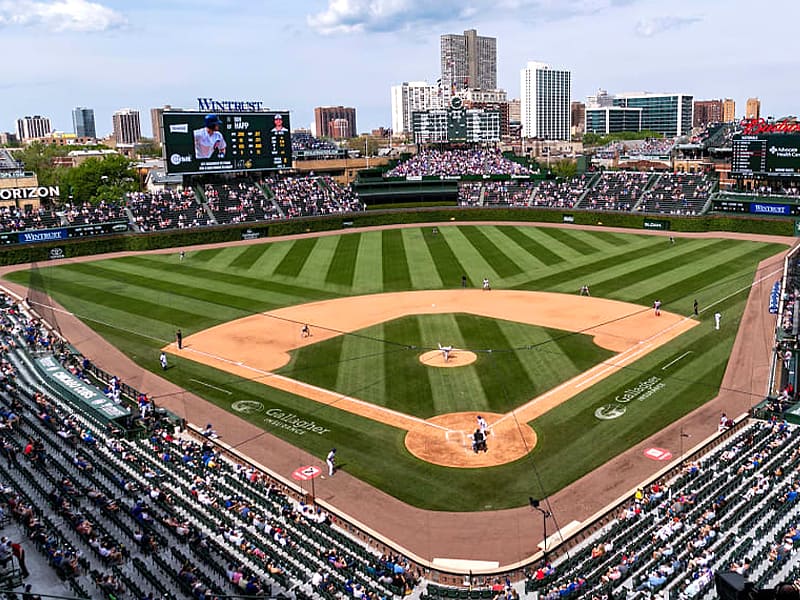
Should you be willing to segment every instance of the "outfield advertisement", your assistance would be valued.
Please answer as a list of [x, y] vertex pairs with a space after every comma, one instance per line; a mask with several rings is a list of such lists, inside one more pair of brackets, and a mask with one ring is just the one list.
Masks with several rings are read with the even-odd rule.
[[717, 211], [724, 212], [747, 213], [755, 215], [774, 216], [800, 216], [800, 206], [792, 204], [783, 204], [734, 200], [714, 200], [712, 204], [712, 210]]
[[189, 112], [177, 111], [163, 113], [162, 127], [166, 167], [169, 174], [194, 174], [266, 170], [290, 168], [292, 164], [292, 154], [289, 115], [288, 111], [221, 113]]
[[129, 227], [127, 221], [115, 221], [111, 222], [87, 225], [71, 226], [59, 228], [38, 230], [31, 230], [19, 232], [10, 232], [0, 233], [0, 245], [42, 243], [102, 235], [106, 235], [127, 232]]

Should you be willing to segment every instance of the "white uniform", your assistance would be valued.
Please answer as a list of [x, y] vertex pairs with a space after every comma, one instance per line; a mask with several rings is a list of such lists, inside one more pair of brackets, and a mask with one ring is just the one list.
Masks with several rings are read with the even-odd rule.
[[715, 324], [715, 329], [719, 331], [720, 327], [721, 313], [717, 312], [714, 314]]
[[201, 159], [209, 159], [213, 154], [218, 148], [220, 157], [224, 156], [226, 148], [226, 144], [222, 134], [218, 131], [209, 132], [207, 128], [203, 127], [194, 131], [194, 141], [196, 158]]
[[329, 476], [332, 476], [334, 474], [335, 464], [335, 456], [336, 452], [333, 448], [328, 454], [326, 460], [329, 472]]
[[453, 346], [443, 346], [439, 343], [439, 350], [442, 352], [445, 362], [449, 361], [450, 352], [453, 350]]
[[167, 370], [167, 357], [166, 355], [163, 351], [160, 355], [160, 363], [163, 370]]
[[481, 416], [480, 415], [477, 419], [478, 427], [482, 434], [486, 437], [487, 429], [488, 429], [488, 425], [485, 419]]

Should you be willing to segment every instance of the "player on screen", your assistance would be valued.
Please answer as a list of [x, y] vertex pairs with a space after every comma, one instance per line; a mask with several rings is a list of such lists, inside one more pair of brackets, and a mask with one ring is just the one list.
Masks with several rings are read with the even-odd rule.
[[207, 114], [204, 119], [204, 127], [193, 131], [194, 137], [195, 154], [197, 159], [208, 159], [213, 157], [216, 150], [219, 158], [224, 158], [226, 147], [226, 143], [219, 129], [221, 122], [219, 118], [216, 114]]
[[274, 117], [274, 128], [272, 129], [272, 133], [277, 133], [282, 134], [288, 131], [283, 125], [283, 120], [282, 115], [276, 114]]

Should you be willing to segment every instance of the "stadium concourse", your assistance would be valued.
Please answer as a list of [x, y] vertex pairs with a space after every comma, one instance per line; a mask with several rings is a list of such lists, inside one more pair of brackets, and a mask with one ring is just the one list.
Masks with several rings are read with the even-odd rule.
[[[433, 581], [463, 582], [461, 577], [426, 579], [426, 562], [416, 557], [456, 556], [468, 558], [476, 550], [494, 553], [500, 565], [510, 563], [543, 537], [540, 515], [527, 508], [491, 513], [431, 513], [410, 508], [343, 473], [317, 485], [320, 512], [264, 471], [251, 467], [235, 454], [226, 457], [225, 446], [187, 431], [178, 432], [135, 389], [117, 384], [121, 378], [183, 416], [189, 404], [195, 422], [212, 422], [227, 444], [282, 474], [298, 465], [321, 462], [269, 435], [249, 442], [260, 430], [140, 368], [58, 305], [50, 307], [62, 334], [82, 353], [77, 354], [22, 305], [8, 299], [2, 309], [2, 439], [8, 467], [1, 476], [4, 514], [11, 518], [4, 532], [29, 550], [28, 568], [55, 574], [62, 591], [95, 598], [171, 594], [205, 600], [222, 594], [250, 593], [270, 589], [299, 597], [397, 597], [410, 591], [413, 597], [460, 597], [460, 593]], [[800, 558], [791, 552], [797, 538], [800, 442], [793, 425], [747, 419], [712, 444], [697, 443], [716, 431], [720, 413], [739, 414], [747, 410], [766, 388], [774, 331], [767, 311], [770, 281], [753, 286], [718, 398], [550, 498], [547, 507], [562, 528], [577, 520], [591, 527], [548, 558], [507, 571], [511, 577], [474, 578], [468, 597], [510, 598], [535, 592], [548, 598], [597, 597], [637, 589], [647, 593], [667, 590], [681, 598], [712, 598], [714, 573], [735, 570], [764, 585], [798, 577]], [[54, 354], [69, 371], [133, 407], [144, 407], [146, 435], [131, 440], [41, 382], [31, 361], [35, 356]], [[652, 478], [660, 465], [642, 456], [646, 447], [673, 447], [691, 435], [679, 466]], [[372, 546], [349, 534], [358, 529], [338, 516], [339, 505], [358, 523], [371, 524], [383, 534]], [[759, 264], [755, 281], [775, 273], [781, 258]], [[413, 552], [392, 550], [383, 544], [388, 540]]]

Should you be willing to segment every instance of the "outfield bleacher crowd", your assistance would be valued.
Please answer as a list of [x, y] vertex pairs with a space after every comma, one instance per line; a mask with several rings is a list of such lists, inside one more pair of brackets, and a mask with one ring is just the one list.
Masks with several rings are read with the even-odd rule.
[[212, 224], [210, 217], [202, 204], [198, 203], [192, 190], [165, 190], [157, 193], [139, 192], [127, 194], [127, 206], [133, 217], [133, 222], [138, 229], [143, 232], [170, 229], [176, 229], [195, 228]]
[[462, 150], [424, 150], [386, 172], [384, 177], [433, 176], [482, 175], [528, 175], [532, 172], [521, 164], [504, 157], [499, 150], [489, 149], [466, 149]]
[[[419, 573], [404, 557], [378, 552], [345, 533], [323, 509], [303, 502], [253, 466], [227, 457], [213, 441], [199, 433], [191, 433], [157, 409], [151, 398], [130, 389], [117, 378], [99, 371], [21, 305], [2, 295], [0, 307], [0, 458], [6, 467], [0, 474], [0, 527], [13, 520], [25, 535], [12, 542], [39, 554], [40, 560], [13, 560], [5, 537], [0, 540], [0, 578], [25, 577], [34, 563], [47, 564], [73, 595], [85, 598], [123, 598], [138, 599], [181, 596], [207, 600], [223, 595], [266, 596], [290, 592], [298, 599], [351, 597], [375, 600], [406, 595], [418, 584]], [[130, 417], [106, 422], [90, 409], [53, 394], [36, 373], [33, 358], [51, 354], [75, 377], [104, 391], [111, 401], [133, 409]], [[33, 573], [34, 584], [46, 575]]]

